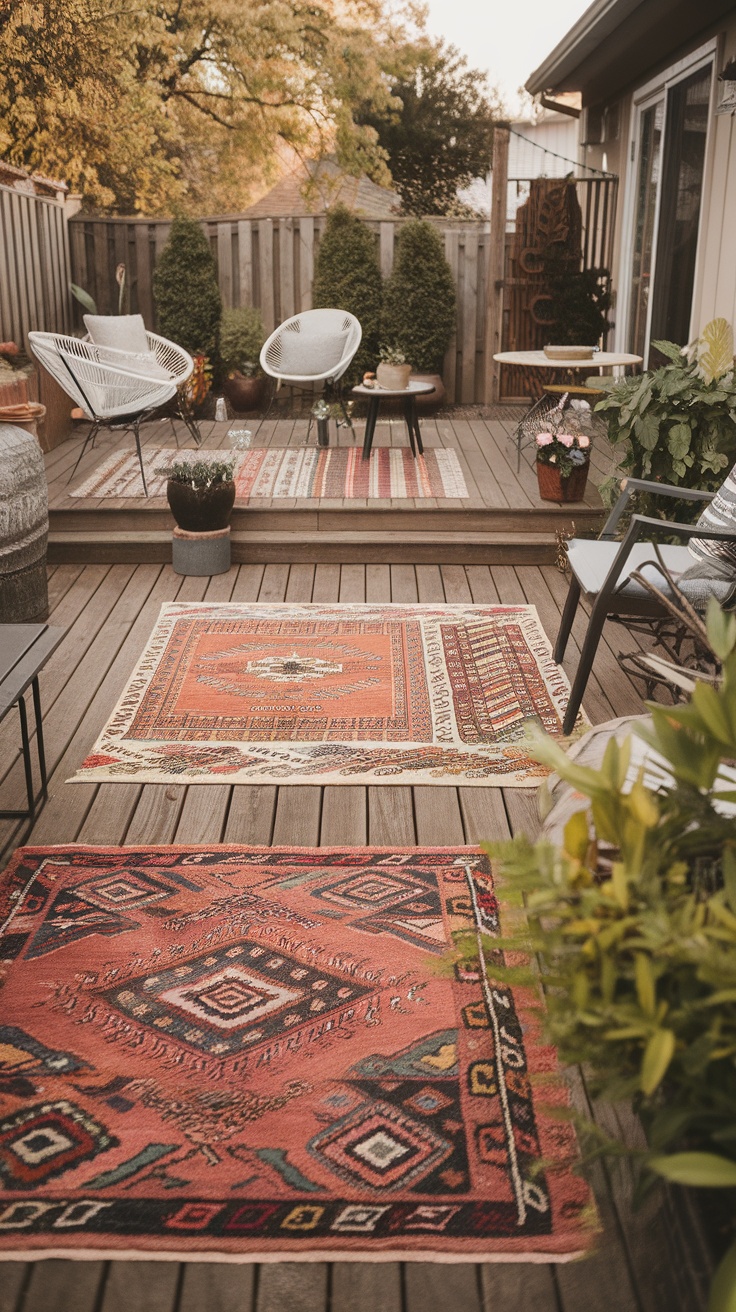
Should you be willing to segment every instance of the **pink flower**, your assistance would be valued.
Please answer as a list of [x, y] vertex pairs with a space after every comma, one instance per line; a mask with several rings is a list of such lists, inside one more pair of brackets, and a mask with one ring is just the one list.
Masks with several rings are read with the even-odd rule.
[[564, 433], [560, 433], [557, 438], [558, 442], [566, 448], [571, 448], [574, 444], [575, 439], [572, 435]]
[[590, 445], [590, 440], [588, 436], [582, 434], [578, 436], [578, 446], [582, 449], [587, 449]]
[[536, 444], [541, 447], [551, 444], [554, 441], [553, 434], [549, 432], [539, 432], [536, 437]]

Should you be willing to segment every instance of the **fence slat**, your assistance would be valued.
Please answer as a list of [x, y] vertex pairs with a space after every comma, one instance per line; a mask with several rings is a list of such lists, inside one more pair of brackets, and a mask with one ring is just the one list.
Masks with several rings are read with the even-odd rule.
[[253, 262], [251, 221], [246, 219], [237, 222], [238, 258], [239, 302], [241, 306], [251, 306], [253, 302]]
[[[443, 370], [443, 378], [447, 393], [448, 402], [451, 404], [461, 399], [461, 394], [456, 384], [457, 372], [457, 362], [459, 335], [458, 324], [461, 320], [461, 308], [458, 296], [458, 308], [455, 327], [445, 355]], [[456, 287], [459, 285], [459, 233], [456, 227], [445, 231], [445, 255], [451, 270]]]
[[281, 320], [292, 317], [295, 313], [294, 242], [294, 220], [291, 218], [279, 219], [279, 272]]
[[315, 230], [314, 219], [310, 217], [300, 218], [299, 227], [299, 266], [300, 312], [312, 308], [313, 301], [312, 294], [312, 287], [314, 275], [314, 238]]
[[463, 258], [464, 272], [462, 306], [462, 374], [460, 392], [464, 400], [475, 401], [476, 341], [476, 324], [478, 308], [478, 233], [468, 231], [465, 235]]
[[381, 272], [384, 278], [388, 277], [392, 271], [394, 255], [395, 225], [393, 222], [381, 222], [379, 230], [379, 256]]
[[218, 222], [217, 227], [217, 252], [219, 287], [225, 305], [231, 306], [233, 302], [232, 253], [232, 225], [227, 222]]
[[265, 332], [268, 336], [275, 329], [275, 308], [273, 266], [273, 219], [262, 219], [258, 220], [261, 309]]

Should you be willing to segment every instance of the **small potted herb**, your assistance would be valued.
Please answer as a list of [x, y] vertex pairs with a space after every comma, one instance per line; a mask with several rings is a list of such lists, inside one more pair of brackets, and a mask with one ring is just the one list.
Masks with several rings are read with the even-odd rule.
[[411, 373], [411, 365], [407, 363], [404, 353], [396, 347], [382, 344], [379, 351], [379, 362], [376, 372], [378, 386], [387, 390], [396, 391], [407, 390]]
[[265, 381], [260, 369], [259, 358], [265, 335], [260, 311], [252, 306], [224, 310], [221, 328], [220, 346], [224, 376], [223, 389], [234, 410], [238, 412], [257, 410], [262, 402]]
[[536, 466], [540, 498], [547, 501], [564, 502], [582, 501], [585, 492], [590, 458], [590, 439], [586, 434], [557, 431], [541, 431], [535, 437], [536, 455]]

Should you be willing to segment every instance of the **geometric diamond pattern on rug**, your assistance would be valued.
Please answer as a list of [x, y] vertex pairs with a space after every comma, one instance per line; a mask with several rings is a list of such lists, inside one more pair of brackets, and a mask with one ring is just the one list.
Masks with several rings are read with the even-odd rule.
[[[532, 724], [559, 738], [570, 685], [554, 660], [534, 606], [238, 603], [165, 604], [128, 686], [93, 749], [71, 782], [252, 782], [260, 784], [406, 784], [533, 787], [548, 771], [531, 757], [527, 731]], [[376, 887], [376, 909], [384, 901]]]
[[101, 996], [119, 1011], [167, 1038], [216, 1056], [256, 1049], [280, 1036], [353, 1008], [371, 989], [364, 984], [348, 982], [326, 970], [318, 969], [285, 953], [268, 951], [259, 940], [246, 939], [181, 962], [169, 969], [128, 979], [122, 985], [103, 990]]
[[81, 1108], [66, 1101], [38, 1104], [25, 1108], [0, 1121], [0, 1175], [9, 1189], [33, 1188], [95, 1157], [100, 1153], [117, 1146], [118, 1141]]
[[311, 1140], [307, 1146], [310, 1153], [323, 1162], [340, 1178], [385, 1191], [407, 1186], [418, 1181], [451, 1155], [452, 1144], [433, 1132], [428, 1125], [415, 1120], [387, 1102], [376, 1101], [365, 1103]]

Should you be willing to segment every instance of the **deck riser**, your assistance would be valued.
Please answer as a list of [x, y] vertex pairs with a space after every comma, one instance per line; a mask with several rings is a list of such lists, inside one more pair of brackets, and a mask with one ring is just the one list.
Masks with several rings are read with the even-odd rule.
[[[413, 509], [373, 510], [308, 510], [286, 507], [282, 510], [235, 510], [231, 522], [232, 532], [311, 532], [380, 532], [483, 533], [489, 532], [513, 534], [571, 532], [574, 524], [576, 530], [599, 529], [602, 523], [602, 513], [586, 506], [564, 507], [554, 505], [544, 509], [503, 511], [488, 509], [481, 511], [457, 511], [441, 508], [425, 511]], [[168, 508], [139, 509], [133, 502], [130, 509], [50, 511], [50, 529], [52, 533], [170, 532], [174, 523]]]
[[[445, 543], [440, 540], [424, 543], [372, 543], [368, 541], [343, 543], [326, 540], [322, 542], [302, 542], [286, 538], [280, 542], [234, 542], [232, 546], [232, 563], [268, 564], [272, 563], [339, 564], [366, 563], [399, 564], [432, 564], [539, 565], [555, 563], [557, 549], [554, 542], [493, 544], [459, 542]], [[48, 564], [122, 564], [171, 563], [171, 542], [119, 541], [49, 542]]]

